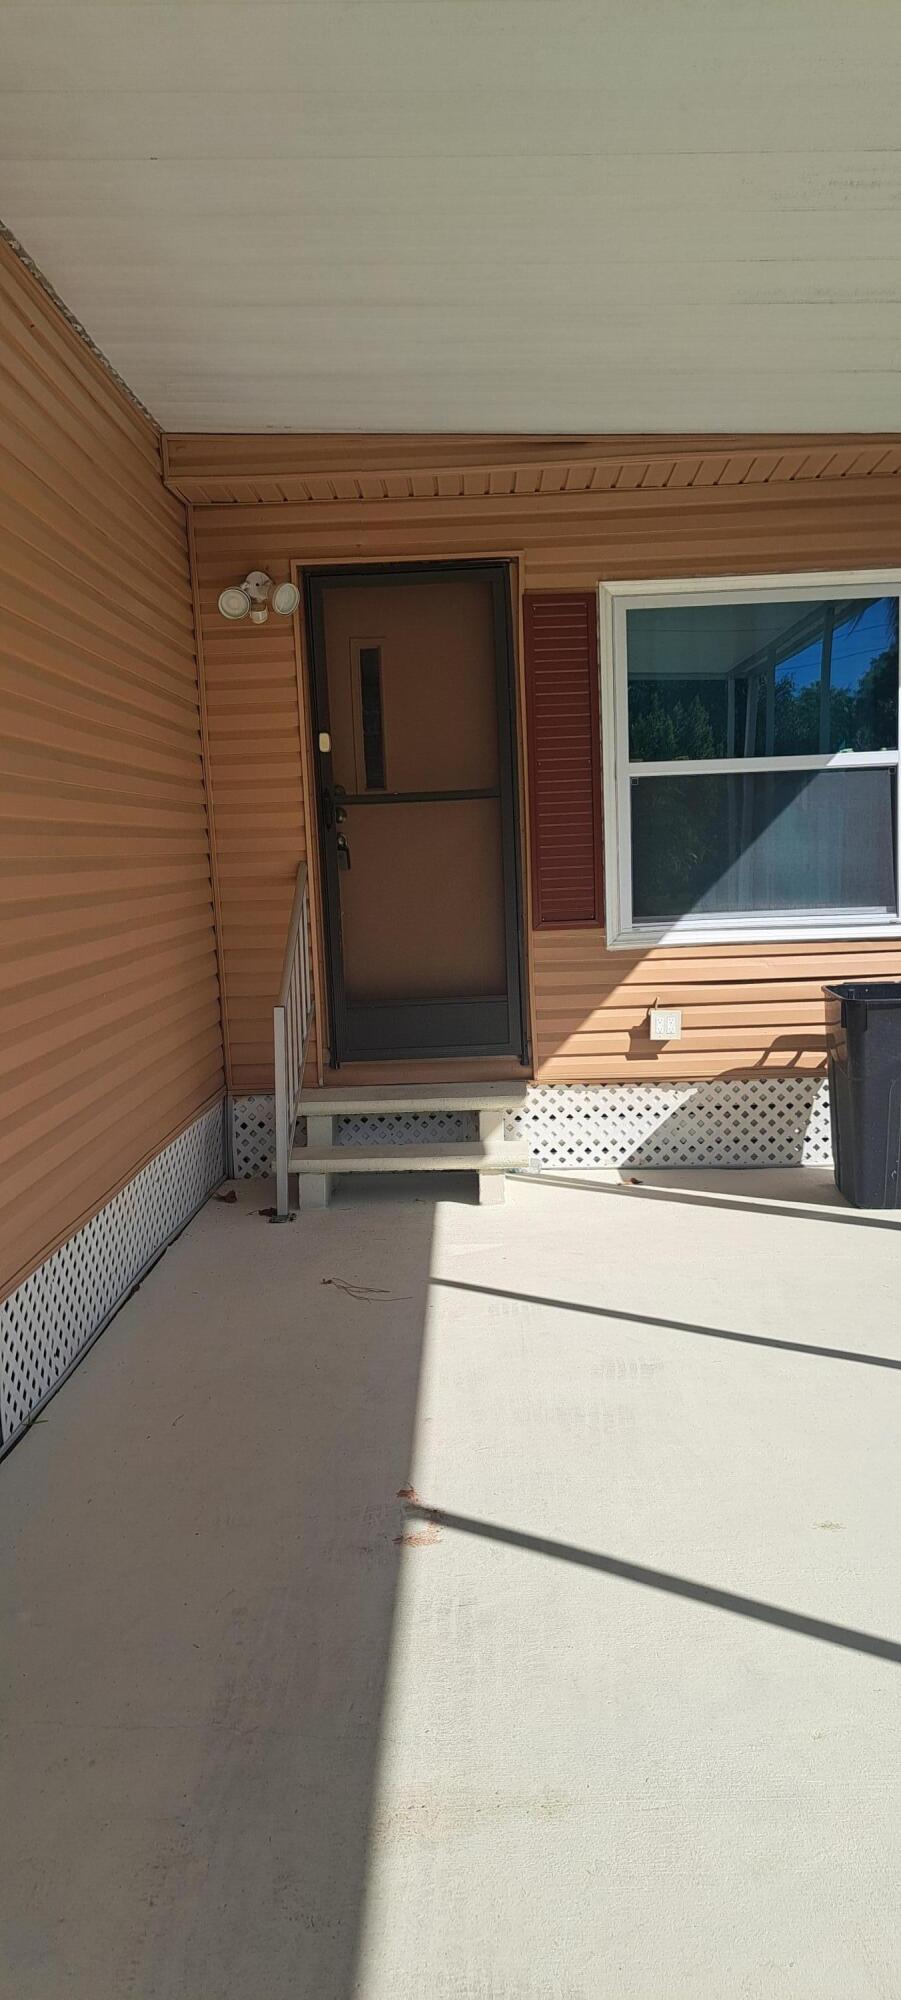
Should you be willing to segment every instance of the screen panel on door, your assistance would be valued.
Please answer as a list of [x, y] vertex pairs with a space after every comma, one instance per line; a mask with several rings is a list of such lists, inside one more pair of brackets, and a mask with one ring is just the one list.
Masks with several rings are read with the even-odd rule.
[[521, 1052], [511, 706], [503, 573], [484, 569], [475, 572], [319, 578], [313, 633], [318, 642], [319, 723], [327, 707], [331, 755], [320, 757], [337, 1055], [354, 1056]]

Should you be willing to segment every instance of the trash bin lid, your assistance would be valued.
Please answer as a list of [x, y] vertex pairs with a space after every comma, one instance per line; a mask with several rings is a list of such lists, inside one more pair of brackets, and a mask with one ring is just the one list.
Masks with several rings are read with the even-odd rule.
[[824, 992], [828, 995], [844, 1000], [879, 1007], [901, 1006], [901, 980], [895, 981], [861, 982], [846, 982], [825, 985]]

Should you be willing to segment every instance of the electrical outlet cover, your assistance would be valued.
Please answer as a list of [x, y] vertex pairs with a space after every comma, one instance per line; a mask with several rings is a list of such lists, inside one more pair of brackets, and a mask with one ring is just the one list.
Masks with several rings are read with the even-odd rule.
[[650, 1012], [650, 1022], [649, 1031], [651, 1040], [659, 1042], [678, 1040], [682, 1037], [682, 1009], [652, 1008]]

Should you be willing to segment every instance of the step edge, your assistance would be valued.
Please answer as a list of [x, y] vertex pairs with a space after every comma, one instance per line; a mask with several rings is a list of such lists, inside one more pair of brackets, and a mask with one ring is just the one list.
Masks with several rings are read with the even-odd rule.
[[516, 1110], [526, 1102], [527, 1088], [525, 1084], [521, 1086], [500, 1085], [497, 1089], [429, 1086], [389, 1089], [380, 1095], [381, 1087], [370, 1090], [350, 1089], [346, 1092], [330, 1090], [302, 1092], [299, 1105], [299, 1116], [360, 1115], [367, 1111], [372, 1115], [389, 1115], [406, 1111], [504, 1109]]
[[387, 1148], [364, 1148], [346, 1147], [301, 1149], [291, 1155], [288, 1171], [300, 1173], [327, 1172], [427, 1170], [431, 1167], [462, 1171], [501, 1172], [528, 1164], [528, 1149], [524, 1143], [515, 1142], [506, 1147], [481, 1150], [471, 1145], [450, 1146], [446, 1149], [399, 1146]]

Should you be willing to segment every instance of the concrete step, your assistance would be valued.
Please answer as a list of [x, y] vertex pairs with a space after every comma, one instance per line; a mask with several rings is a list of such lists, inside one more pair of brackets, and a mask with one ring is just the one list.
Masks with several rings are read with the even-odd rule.
[[391, 1115], [397, 1113], [421, 1113], [451, 1111], [515, 1110], [525, 1103], [527, 1086], [525, 1082], [490, 1082], [482, 1084], [472, 1083], [332, 1087], [302, 1092], [299, 1114], [307, 1116]]
[[387, 1146], [318, 1146], [295, 1149], [290, 1158], [290, 1172], [305, 1175], [442, 1171], [454, 1170], [490, 1174], [502, 1174], [512, 1168], [528, 1166], [528, 1142], [515, 1139], [493, 1147], [473, 1143], [407, 1144]]

